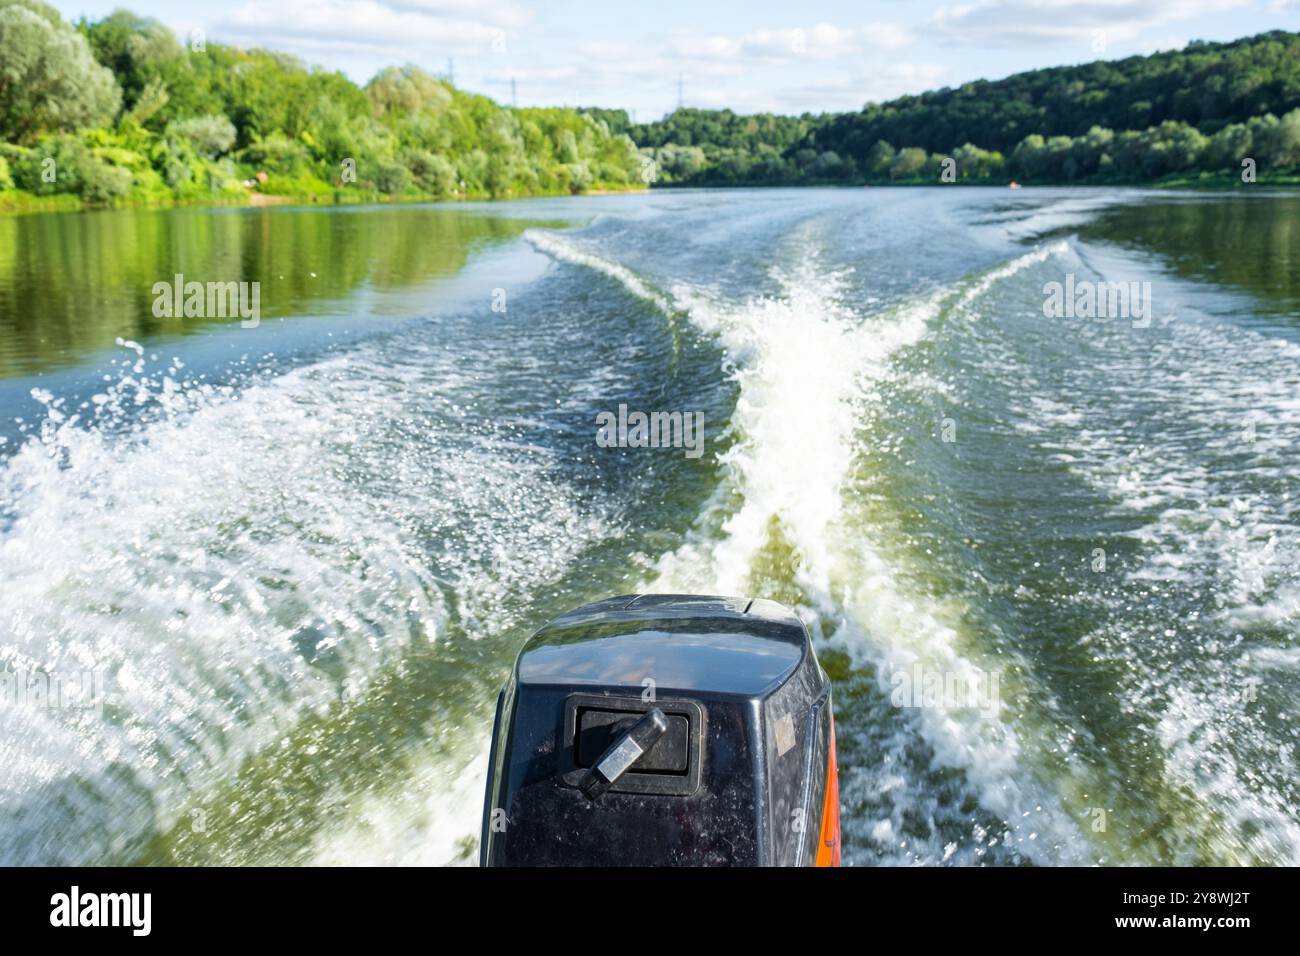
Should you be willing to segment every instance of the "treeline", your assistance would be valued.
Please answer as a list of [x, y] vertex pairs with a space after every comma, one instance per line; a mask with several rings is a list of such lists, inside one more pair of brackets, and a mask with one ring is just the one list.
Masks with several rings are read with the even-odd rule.
[[730, 185], [750, 182], [775, 183], [791, 182], [801, 177], [802, 170], [788, 154], [814, 130], [822, 118], [807, 114], [797, 117], [770, 114], [738, 115], [729, 110], [680, 109], [656, 122], [629, 127], [629, 134], [656, 163], [656, 182], [663, 184], [688, 183], [695, 185]]
[[1276, 31], [1227, 43], [1193, 42], [1179, 51], [1024, 72], [996, 81], [983, 81], [866, 106], [861, 112], [837, 115], [816, 132], [818, 145], [850, 155], [862, 154], [878, 140], [916, 146], [932, 152], [970, 141], [1007, 154], [1028, 135], [1078, 137], [1095, 126], [1117, 130], [1142, 130], [1171, 121], [1184, 123], [1209, 136], [1228, 124], [1271, 113], [1278, 116], [1300, 105], [1300, 34]]
[[160, 23], [120, 9], [98, 22], [68, 23], [40, 0], [0, 0], [0, 205], [14, 206], [38, 196], [93, 203], [245, 200], [250, 193], [320, 199], [501, 197], [641, 186], [642, 159], [631, 140], [596, 117], [570, 109], [511, 109], [459, 89], [412, 66], [384, 69], [362, 88], [340, 73], [310, 68], [285, 53], [240, 49], [187, 37], [184, 43]]
[[657, 185], [714, 185], [964, 181], [1133, 182], [1239, 173], [1244, 160], [1275, 180], [1300, 166], [1300, 35], [1278, 31], [1226, 44], [1192, 43], [1182, 51], [1024, 73], [874, 104], [857, 113], [786, 116], [682, 108], [654, 123], [633, 124], [624, 110], [512, 109], [463, 91], [413, 66], [387, 68], [364, 86], [281, 53], [179, 39], [158, 22], [120, 9], [102, 20], [69, 24], [41, 0], [0, 0], [0, 207], [68, 203], [248, 201], [249, 194], [332, 200], [501, 197], [637, 187], [651, 177]]
[[657, 164], [660, 184], [715, 185], [938, 181], [949, 158], [959, 181], [996, 181], [1013, 177], [1038, 182], [1136, 182], [1168, 177], [1191, 177], [1241, 169], [1242, 160], [1253, 160], [1259, 171], [1277, 174], [1299, 165], [1300, 34], [1276, 31], [1226, 44], [1194, 42], [1181, 51], [1026, 72], [997, 81], [981, 81], [865, 107], [861, 112], [797, 117], [737, 116], [729, 111], [679, 110], [653, 124], [619, 124]]
[[998, 182], [1013, 179], [1043, 183], [1080, 183], [1137, 182], [1231, 172], [1240, 175], [1248, 164], [1252, 175], [1300, 170], [1300, 107], [1278, 118], [1270, 114], [1226, 126], [1210, 138], [1188, 124], [1170, 120], [1142, 131], [1115, 131], [1097, 126], [1078, 137], [1029, 135], [1008, 156], [967, 143], [954, 150], [929, 153], [921, 147], [896, 148], [885, 140], [876, 141], [863, 157], [843, 156], [833, 150], [818, 151], [803, 146], [745, 169], [736, 159], [711, 167], [701, 147], [645, 147], [645, 151], [661, 164], [664, 184], [712, 185], [842, 183]]

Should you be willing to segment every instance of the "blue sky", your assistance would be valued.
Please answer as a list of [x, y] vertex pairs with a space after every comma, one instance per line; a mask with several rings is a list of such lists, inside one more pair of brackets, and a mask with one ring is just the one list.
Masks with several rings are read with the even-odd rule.
[[161, 20], [183, 35], [200, 28], [211, 41], [284, 50], [363, 82], [384, 65], [412, 62], [433, 72], [446, 72], [450, 58], [458, 85], [509, 103], [514, 79], [518, 105], [587, 105], [627, 107], [643, 122], [674, 109], [680, 75], [686, 106], [788, 112], [859, 109], [864, 103], [980, 78], [997, 78], [1026, 69], [1179, 48], [1191, 39], [1228, 40], [1272, 29], [1300, 30], [1300, 0], [885, 0], [853, 3], [830, 0], [719, 2], [715, 0], [341, 0], [125, 0], [53, 0], [64, 16], [98, 18], [119, 5]]

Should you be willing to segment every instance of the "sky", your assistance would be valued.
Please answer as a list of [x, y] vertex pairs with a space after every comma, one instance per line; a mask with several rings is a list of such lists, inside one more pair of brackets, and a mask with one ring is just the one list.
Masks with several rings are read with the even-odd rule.
[[1300, 30], [1300, 0], [879, 0], [875, 2], [822, 0], [394, 0], [52, 0], [64, 17], [98, 19], [120, 5], [162, 21], [184, 38], [199, 29], [209, 41], [286, 51], [364, 83], [382, 66], [413, 63], [433, 73], [452, 72], [457, 86], [522, 106], [560, 105], [626, 108], [644, 123], [678, 106], [789, 113], [856, 110], [868, 102], [1030, 69], [1181, 48], [1190, 40], [1229, 40], [1273, 29]]

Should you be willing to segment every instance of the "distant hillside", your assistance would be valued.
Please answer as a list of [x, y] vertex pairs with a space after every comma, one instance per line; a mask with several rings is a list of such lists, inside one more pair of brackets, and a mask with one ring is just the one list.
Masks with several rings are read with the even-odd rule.
[[[1030, 71], [994, 81], [980, 81], [865, 106], [860, 112], [803, 117], [736, 116], [728, 111], [680, 110], [655, 123], [627, 126], [636, 144], [663, 157], [664, 183], [723, 184], [926, 178], [935, 168], [933, 156], [953, 156], [966, 144], [966, 172], [988, 178], [1011, 174], [1070, 180], [1098, 177], [1137, 179], [1236, 166], [1249, 149], [1262, 150], [1274, 169], [1294, 165], [1285, 129], [1279, 132], [1268, 122], [1300, 107], [1300, 34], [1276, 31], [1227, 43], [1193, 42], [1181, 51]], [[1255, 123], [1252, 137], [1228, 128]], [[1055, 139], [1046, 163], [1039, 155]]]
[[1028, 134], [1080, 136], [1096, 125], [1116, 130], [1143, 129], [1170, 120], [1184, 122], [1210, 135], [1229, 123], [1269, 113], [1280, 115], [1300, 105], [1300, 34], [1276, 31], [1228, 43], [1193, 42], [1181, 51], [1024, 72], [999, 81], [980, 81], [867, 106], [859, 113], [838, 115], [818, 132], [817, 143], [824, 148], [866, 151], [878, 138], [934, 151], [970, 142], [1008, 153]]

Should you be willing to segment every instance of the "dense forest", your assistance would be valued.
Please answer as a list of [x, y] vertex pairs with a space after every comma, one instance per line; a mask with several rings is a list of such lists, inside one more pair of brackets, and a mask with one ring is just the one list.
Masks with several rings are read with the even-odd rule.
[[340, 73], [311, 68], [282, 53], [234, 48], [187, 37], [184, 43], [160, 23], [120, 10], [97, 22], [68, 23], [41, 0], [0, 0], [0, 207], [58, 203], [217, 201], [247, 202], [250, 195], [340, 201], [381, 198], [511, 196], [641, 187], [643, 160], [631, 140], [592, 115], [568, 109], [509, 109], [410, 66], [384, 69], [362, 88]]
[[1228, 43], [1193, 42], [1181, 51], [1024, 72], [999, 81], [980, 81], [864, 107], [860, 112], [797, 117], [739, 116], [729, 111], [679, 110], [657, 122], [637, 126], [604, 113], [605, 122], [627, 133], [655, 156], [663, 184], [715, 185], [826, 182], [938, 181], [949, 157], [959, 181], [997, 181], [1013, 177], [1032, 182], [1112, 182], [1239, 175], [1243, 159], [1253, 159], [1260, 174], [1275, 176], [1300, 166], [1300, 34], [1276, 31]]
[[0, 209], [45, 205], [302, 200], [346, 202], [378, 199], [504, 197], [663, 185], [820, 184], [878, 182], [1226, 182], [1239, 180], [1245, 164], [1268, 182], [1300, 182], [1300, 34], [1277, 31], [1229, 43], [1190, 43], [1183, 51], [1033, 71], [865, 106], [859, 113], [740, 116], [729, 110], [680, 109], [653, 123], [633, 124], [622, 109], [506, 108], [412, 66], [384, 68], [362, 88], [340, 73], [307, 66], [289, 55], [179, 38], [158, 22], [120, 9], [100, 21], [66, 22], [42, 0], [0, 0]]

